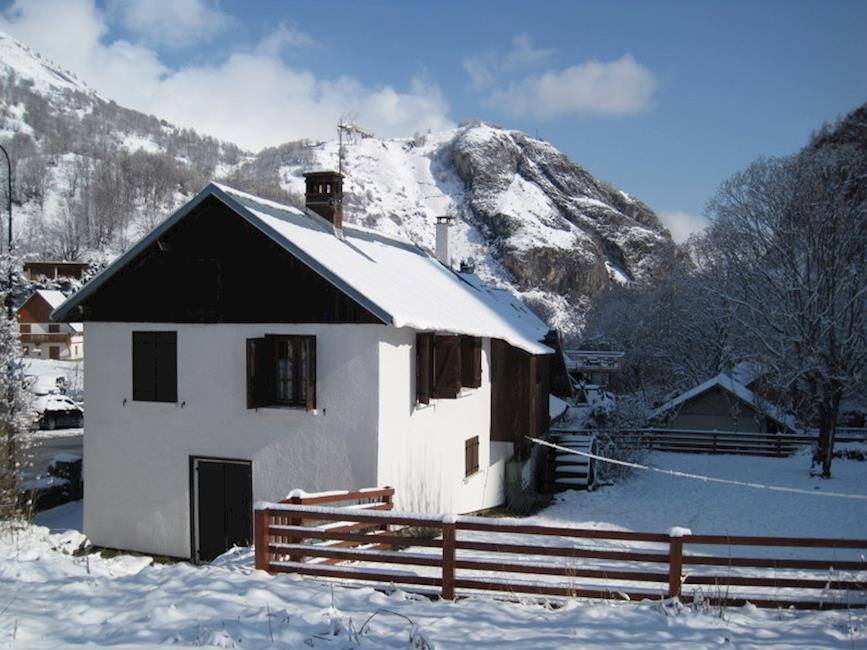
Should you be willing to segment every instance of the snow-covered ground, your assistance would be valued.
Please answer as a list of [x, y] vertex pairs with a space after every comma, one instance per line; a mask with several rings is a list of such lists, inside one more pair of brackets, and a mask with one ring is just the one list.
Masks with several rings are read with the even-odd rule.
[[[252, 570], [249, 550], [231, 552], [210, 566], [195, 567], [188, 564], [153, 564], [149, 558], [122, 556], [107, 559], [94, 554], [73, 558], [57, 548], [73, 549], [80, 540], [81, 504], [68, 504], [39, 515], [36, 526], [0, 535], [0, 647], [42, 649], [88, 644], [122, 647], [201, 646], [248, 648], [558, 648], [717, 647], [867, 647], [867, 612], [860, 610], [810, 613], [739, 608], [699, 612], [673, 604], [571, 601], [555, 606], [531, 602], [504, 602], [488, 596], [473, 596], [450, 603], [396, 591], [386, 594], [368, 587], [352, 588], [289, 575], [274, 577]], [[724, 487], [649, 474], [637, 474], [620, 484], [591, 493], [568, 492], [535, 519], [548, 523], [658, 531], [681, 524], [706, 533], [806, 534], [853, 537], [867, 537], [867, 512], [861, 502]], [[814, 486], [817, 482], [805, 476], [804, 455], [783, 460], [655, 454], [649, 460], [655, 465], [793, 486]], [[819, 484], [819, 489], [867, 494], [867, 463], [837, 461], [834, 480]]]

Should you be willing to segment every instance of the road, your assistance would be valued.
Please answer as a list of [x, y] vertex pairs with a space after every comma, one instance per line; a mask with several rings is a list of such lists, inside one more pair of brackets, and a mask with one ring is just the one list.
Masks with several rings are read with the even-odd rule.
[[32, 465], [34, 473], [39, 474], [46, 471], [51, 460], [60, 452], [82, 457], [82, 429], [70, 429], [68, 430], [58, 430], [53, 432], [41, 431], [37, 432], [32, 441], [32, 446], [33, 461]]

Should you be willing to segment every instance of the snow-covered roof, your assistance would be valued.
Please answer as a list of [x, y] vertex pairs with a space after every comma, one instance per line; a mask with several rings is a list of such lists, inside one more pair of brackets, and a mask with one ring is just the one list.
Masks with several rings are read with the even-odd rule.
[[686, 402], [715, 388], [720, 388], [753, 407], [756, 411], [765, 415], [793, 431], [800, 431], [800, 427], [794, 418], [775, 405], [767, 402], [744, 385], [726, 373], [720, 373], [714, 377], [682, 393], [659, 407], [650, 416], [651, 420], [672, 410]]
[[40, 290], [35, 291], [31, 296], [38, 295], [47, 302], [54, 311], [66, 301], [66, 296], [61, 291], [55, 290]]
[[215, 197], [339, 289], [343, 291], [385, 322], [394, 326], [502, 339], [514, 346], [533, 354], [551, 354], [551, 349], [540, 342], [550, 328], [510, 293], [488, 287], [477, 278], [448, 269], [426, 252], [409, 242], [386, 236], [356, 225], [345, 225], [338, 234], [331, 223], [309, 210], [302, 210], [257, 197], [213, 182], [193, 199], [167, 219], [55, 311], [52, 317], [61, 320], [119, 270], [207, 198]]

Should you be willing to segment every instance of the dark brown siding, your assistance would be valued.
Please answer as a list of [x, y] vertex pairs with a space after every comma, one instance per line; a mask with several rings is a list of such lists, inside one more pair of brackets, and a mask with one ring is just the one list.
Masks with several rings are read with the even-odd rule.
[[68, 316], [67, 321], [172, 322], [185, 323], [243, 323], [260, 322], [285, 323], [377, 323], [381, 321], [213, 197], [182, 220], [161, 238], [162, 246], [154, 244], [112, 277], [86, 302]]
[[517, 456], [524, 457], [532, 444], [526, 440], [526, 436], [539, 436], [548, 430], [549, 418], [548, 407], [550, 355], [531, 355], [518, 349], [499, 339], [493, 339], [491, 346], [491, 440], [514, 442]]

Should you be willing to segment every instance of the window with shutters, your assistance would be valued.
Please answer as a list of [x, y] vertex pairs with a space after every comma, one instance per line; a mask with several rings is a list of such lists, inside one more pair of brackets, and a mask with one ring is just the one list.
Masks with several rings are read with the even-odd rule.
[[264, 338], [247, 339], [247, 408], [251, 409], [268, 406], [305, 408], [311, 410], [316, 409], [316, 336], [286, 335], [266, 335]]
[[132, 336], [133, 401], [177, 402], [177, 331], [133, 331]]
[[475, 436], [465, 441], [465, 478], [479, 471], [479, 436]]
[[419, 403], [428, 404], [431, 398], [452, 399], [457, 397], [462, 387], [477, 388], [481, 386], [481, 339], [476, 337], [451, 335], [435, 335], [428, 333], [418, 333], [416, 340], [416, 398]]

